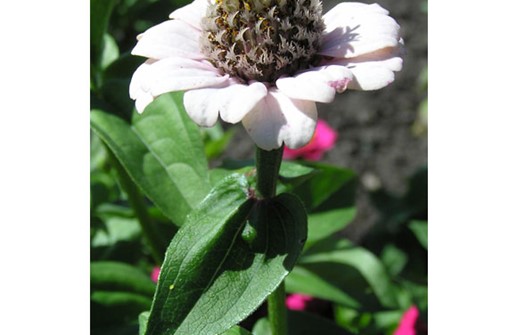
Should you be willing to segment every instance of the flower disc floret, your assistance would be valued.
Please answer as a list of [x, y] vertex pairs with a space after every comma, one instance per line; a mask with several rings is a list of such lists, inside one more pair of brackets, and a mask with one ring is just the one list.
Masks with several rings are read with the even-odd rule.
[[245, 81], [273, 82], [283, 75], [291, 75], [302, 69], [306, 69], [318, 62], [316, 56], [321, 44], [321, 36], [325, 27], [322, 18], [322, 7], [319, 0], [218, 0], [208, 6], [206, 17], [202, 21], [201, 49], [213, 65], [229, 75], [237, 77]]

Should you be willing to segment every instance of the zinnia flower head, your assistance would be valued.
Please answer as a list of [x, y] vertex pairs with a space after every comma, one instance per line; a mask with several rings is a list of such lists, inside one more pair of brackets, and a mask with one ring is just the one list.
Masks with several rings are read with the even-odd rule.
[[318, 120], [314, 134], [308, 144], [298, 149], [291, 149], [287, 147], [284, 148], [283, 157], [285, 159], [291, 159], [302, 158], [306, 160], [316, 161], [321, 159], [326, 151], [328, 151], [334, 147], [338, 134], [328, 123], [321, 119]]
[[382, 88], [394, 80], [394, 73], [402, 68], [402, 40], [399, 35], [399, 26], [380, 5], [348, 2], [340, 3], [323, 16], [320, 0], [195, 0], [194, 2], [173, 12], [169, 20], [155, 26], [138, 36], [138, 42], [132, 53], [149, 59], [134, 72], [130, 87], [130, 97], [136, 101], [137, 112], [141, 112], [158, 96], [166, 92], [185, 91], [184, 98], [185, 109], [194, 122], [201, 126], [209, 127], [214, 125], [218, 118], [233, 124], [241, 122], [257, 145], [266, 150], [278, 148], [284, 144], [293, 149], [300, 148], [310, 141], [315, 130], [317, 118], [316, 102], [328, 103], [333, 101], [335, 94], [350, 89], [370, 90]]

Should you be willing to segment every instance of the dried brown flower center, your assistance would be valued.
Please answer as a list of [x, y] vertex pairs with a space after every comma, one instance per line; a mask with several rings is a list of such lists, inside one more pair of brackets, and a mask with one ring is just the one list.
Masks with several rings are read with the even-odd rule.
[[254, 80], [264, 82], [273, 82], [283, 75], [291, 75], [302, 69], [306, 69], [316, 61], [316, 53], [320, 47], [321, 37], [324, 27], [321, 2], [317, 0], [216, 0], [215, 4], [209, 5], [206, 16], [203, 21], [203, 34], [201, 40], [201, 46], [204, 53], [213, 64], [224, 72], [247, 81]]

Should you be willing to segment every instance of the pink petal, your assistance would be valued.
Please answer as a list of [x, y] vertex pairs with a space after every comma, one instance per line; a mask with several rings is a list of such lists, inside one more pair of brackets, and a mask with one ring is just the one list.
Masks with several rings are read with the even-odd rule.
[[301, 294], [291, 294], [293, 295], [289, 295], [286, 299], [286, 305], [288, 309], [294, 310], [298, 310], [302, 311], [307, 309], [307, 303], [313, 300], [313, 298], [309, 296]]
[[331, 128], [327, 122], [323, 120], [319, 120], [317, 124], [316, 131], [315, 130], [316, 136], [315, 142], [319, 145], [317, 146], [322, 150], [327, 151], [334, 147], [335, 143], [337, 139], [337, 132], [332, 128]]
[[416, 335], [415, 325], [418, 319], [419, 312], [416, 306], [411, 306], [403, 315], [401, 319], [398, 327], [392, 335]]
[[334, 7], [327, 13], [323, 17], [326, 26], [322, 49], [318, 54], [339, 58], [350, 58], [369, 53], [384, 48], [397, 46], [400, 38], [399, 33], [400, 28], [394, 19], [388, 16], [388, 12], [378, 5], [374, 4], [369, 5], [360, 3], [342, 2]]
[[151, 276], [152, 281], [157, 282], [159, 277], [160, 271], [160, 267], [154, 267], [152, 271]]
[[318, 120], [315, 132], [313, 137], [308, 144], [298, 149], [284, 148], [284, 159], [291, 159], [302, 158], [306, 160], [310, 160], [315, 161], [320, 160], [323, 156], [324, 152], [330, 150], [334, 145], [337, 138], [337, 134], [335, 130], [330, 127], [326, 122], [322, 120]]

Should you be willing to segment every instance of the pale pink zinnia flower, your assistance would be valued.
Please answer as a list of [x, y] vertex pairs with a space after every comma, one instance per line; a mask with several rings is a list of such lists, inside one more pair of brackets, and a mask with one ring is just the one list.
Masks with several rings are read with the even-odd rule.
[[337, 132], [324, 121], [320, 119], [317, 122], [316, 128], [313, 136], [309, 143], [302, 147], [297, 149], [291, 149], [287, 147], [284, 148], [283, 157], [285, 159], [292, 159], [301, 158], [312, 161], [316, 161], [321, 159], [326, 151], [328, 151], [334, 147], [337, 137]]
[[293, 149], [299, 148], [310, 142], [316, 125], [317, 117], [316, 102], [328, 103], [333, 101], [336, 92], [341, 93], [346, 89], [373, 90], [384, 87], [394, 80], [394, 72], [402, 69], [402, 40], [399, 34], [399, 26], [386, 10], [376, 4], [342, 2], [323, 15], [320, 0], [196, 0], [190, 4], [176, 10], [170, 16], [171, 20], [158, 24], [138, 36], [138, 42], [132, 53], [149, 59], [134, 72], [130, 87], [130, 97], [136, 100], [136, 108], [139, 113], [160, 94], [175, 91], [185, 91], [184, 102], [187, 113], [199, 126], [212, 127], [219, 118], [233, 124], [241, 122], [256, 144], [262, 149], [271, 150], [284, 144]]

